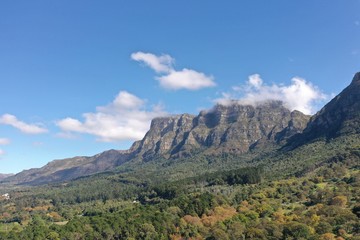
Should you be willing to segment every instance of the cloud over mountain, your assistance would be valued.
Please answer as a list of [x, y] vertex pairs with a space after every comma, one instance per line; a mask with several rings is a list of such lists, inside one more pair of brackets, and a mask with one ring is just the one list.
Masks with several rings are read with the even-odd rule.
[[83, 133], [97, 136], [99, 141], [103, 141], [107, 142], [127, 140], [136, 140], [140, 139], [144, 136], [150, 125], [151, 120], [156, 117], [167, 115], [162, 109], [161, 106], [155, 106], [150, 109], [152, 110], [146, 110], [145, 101], [132, 94], [122, 90], [111, 103], [105, 106], [101, 106], [97, 107], [95, 112], [83, 114], [83, 121], [69, 117], [63, 119], [56, 122], [57, 126], [61, 128], [63, 132], [59, 136], [65, 136], [74, 133]]
[[131, 54], [131, 58], [136, 61], [141, 62], [153, 69], [153, 70], [160, 75], [154, 78], [159, 81], [160, 85], [161, 86], [166, 89], [177, 90], [182, 89], [193, 90], [197, 90], [202, 88], [211, 87], [215, 86], [214, 78], [203, 73], [190, 69], [184, 68], [181, 70], [175, 70], [174, 66], [175, 59], [168, 55], [163, 55], [157, 56], [153, 54], [149, 53], [139, 52]]
[[278, 100], [284, 102], [285, 106], [292, 110], [298, 110], [306, 114], [313, 114], [316, 109], [316, 103], [326, 100], [327, 96], [320, 91], [316, 86], [302, 78], [298, 77], [293, 77], [289, 86], [281, 85], [266, 85], [261, 78], [259, 74], [250, 75], [248, 80], [244, 86], [234, 86], [231, 92], [222, 93], [222, 97], [215, 100], [215, 102], [226, 105], [234, 101], [244, 104], [256, 105], [257, 104], [269, 100]]

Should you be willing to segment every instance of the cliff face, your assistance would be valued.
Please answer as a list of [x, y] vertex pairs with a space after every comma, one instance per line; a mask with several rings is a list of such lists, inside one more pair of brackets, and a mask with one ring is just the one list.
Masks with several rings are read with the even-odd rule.
[[158, 118], [153, 120], [149, 131], [141, 141], [134, 144], [132, 148], [136, 154], [140, 156], [146, 161], [157, 155], [167, 156], [166, 157], [190, 154], [194, 150], [198, 150], [217, 149], [223, 152], [242, 153], [247, 152], [250, 148], [255, 147], [257, 143], [264, 142], [279, 144], [291, 136], [302, 131], [305, 127], [309, 117], [297, 111], [291, 112], [283, 106], [281, 102], [272, 101], [256, 106], [235, 104], [228, 106], [218, 105], [209, 111], [203, 111], [197, 116], [186, 114], [168, 117], [169, 118]]

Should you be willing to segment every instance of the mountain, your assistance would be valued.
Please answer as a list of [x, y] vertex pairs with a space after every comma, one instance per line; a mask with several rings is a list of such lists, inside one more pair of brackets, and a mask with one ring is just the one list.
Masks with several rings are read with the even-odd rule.
[[218, 155], [225, 152], [240, 155], [254, 149], [264, 149], [270, 146], [278, 147], [283, 145], [287, 139], [297, 133], [301, 133], [310, 117], [298, 111], [291, 112], [278, 101], [269, 101], [256, 106], [246, 105], [240, 105], [235, 102], [226, 106], [216, 105], [213, 109], [200, 112], [197, 116], [185, 114], [153, 119], [149, 130], [142, 140], [135, 142], [129, 150], [123, 151], [112, 150], [90, 157], [78, 157], [53, 161], [41, 168], [23, 171], [5, 180], [15, 183], [38, 184], [63, 181], [100, 172], [112, 170], [126, 162], [137, 160], [141, 162], [148, 162], [160, 157], [165, 158], [176, 158], [190, 156], [199, 152], [206, 152], [214, 155]]
[[[130, 149], [125, 151], [109, 150], [91, 157], [78, 157], [53, 161], [41, 168], [26, 170], [4, 180], [7, 182], [29, 184], [39, 184], [69, 180], [105, 171], [111, 171], [125, 163], [131, 163], [136, 167], [138, 163], [145, 163], [160, 159], [179, 159], [206, 154], [215, 157], [227, 153], [237, 156], [242, 156], [253, 151], [263, 152], [261, 157], [253, 161], [262, 161], [279, 166], [286, 167], [282, 162], [296, 159], [297, 169], [329, 160], [321, 158], [332, 158], [335, 147], [328, 145], [329, 150], [323, 145], [331, 141], [336, 144], [332, 139], [349, 136], [346, 140], [351, 142], [352, 150], [357, 146], [354, 140], [360, 132], [360, 73], [357, 73], [349, 86], [322, 108], [318, 113], [311, 117], [297, 111], [290, 111], [279, 101], [264, 102], [255, 106], [249, 105], [241, 105], [236, 102], [226, 105], [217, 105], [206, 111], [202, 111], [197, 115], [183, 114], [153, 119], [149, 130], [142, 140], [135, 142]], [[318, 156], [311, 151], [320, 151], [324, 151], [323, 156]], [[314, 146], [310, 144], [319, 140], [323, 143]], [[304, 161], [304, 151], [308, 151], [309, 155]], [[272, 150], [277, 150], [274, 155], [269, 155]], [[346, 141], [342, 141], [342, 149]], [[262, 157], [268, 155], [267, 160]]]
[[323, 139], [328, 140], [336, 138], [340, 136], [355, 134], [360, 134], [360, 72], [356, 73], [350, 85], [343, 90], [340, 94], [335, 97], [316, 114], [312, 116], [303, 133], [296, 135], [288, 143], [294, 147], [305, 144], [318, 139]]
[[0, 181], [4, 179], [13, 175], [14, 174], [1, 174], [0, 172]]
[[128, 151], [110, 150], [91, 157], [78, 157], [50, 162], [42, 168], [25, 171], [7, 179], [16, 179], [18, 183], [38, 185], [44, 183], [72, 180], [65, 183], [29, 187], [1, 184], [0, 205], [1, 226], [0, 239], [144, 239], [188, 239], [193, 237], [201, 239], [359, 239], [360, 144], [359, 131], [359, 74], [357, 74], [350, 85], [311, 118], [297, 111], [290, 112], [279, 102], [268, 102], [253, 106], [239, 105], [235, 103], [225, 106], [218, 105], [208, 111], [203, 111], [197, 116], [186, 114], [154, 119], [149, 130], [142, 140], [135, 142]]
[[6, 182], [19, 183], [25, 183], [31, 185], [35, 185], [47, 183], [52, 182], [56, 182], [68, 180], [83, 176], [89, 175], [94, 173], [101, 172], [113, 169], [116, 166], [120, 165], [130, 159], [130, 151], [109, 150], [91, 157], [77, 157], [59, 160], [55, 160], [50, 162], [44, 166], [40, 168], [36, 168], [23, 171], [17, 174], [4, 179]]
[[242, 154], [264, 143], [271, 144], [279, 144], [291, 136], [302, 131], [305, 127], [310, 117], [298, 111], [291, 112], [278, 101], [263, 102], [257, 106], [247, 105], [240, 105], [235, 103], [225, 106], [221, 105], [217, 105], [212, 109], [207, 111], [203, 111], [197, 116], [185, 114], [164, 118], [158, 118], [153, 120], [149, 131], [141, 141], [134, 143], [132, 148], [136, 154], [146, 161], [150, 160], [159, 155], [167, 157], [172, 157], [187, 156], [199, 151], [225, 152], [237, 154]]

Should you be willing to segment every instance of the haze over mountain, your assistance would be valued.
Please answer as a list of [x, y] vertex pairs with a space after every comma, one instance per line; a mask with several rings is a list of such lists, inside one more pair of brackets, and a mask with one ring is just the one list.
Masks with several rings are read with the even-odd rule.
[[150, 129], [142, 140], [135, 142], [129, 150], [124, 151], [110, 150], [91, 157], [78, 157], [54, 161], [41, 168], [27, 170], [7, 178], [6, 182], [29, 184], [38, 184], [68, 180], [100, 172], [112, 170], [123, 164], [134, 160], [144, 162], [155, 160], [160, 157], [170, 159], [195, 155], [201, 152], [216, 155], [223, 153], [230, 153], [238, 156], [253, 150], [281, 149], [285, 144], [295, 147], [320, 138], [332, 138], [346, 134], [358, 134], [360, 127], [359, 117], [360, 111], [360, 74], [356, 73], [352, 83], [315, 115], [311, 118], [298, 111], [291, 112], [278, 101], [269, 101], [255, 106], [249, 105], [229, 104], [225, 106], [217, 105], [211, 110], [201, 112], [196, 116], [188, 114], [184, 114], [153, 119]]

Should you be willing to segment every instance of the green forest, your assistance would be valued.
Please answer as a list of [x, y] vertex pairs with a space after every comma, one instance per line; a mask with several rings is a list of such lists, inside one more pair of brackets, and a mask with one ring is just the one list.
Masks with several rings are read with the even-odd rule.
[[336, 158], [310, 171], [306, 170], [296, 176], [276, 177], [276, 173], [270, 174], [263, 166], [214, 171], [196, 176], [185, 177], [181, 179], [173, 178], [166, 181], [160, 175], [151, 177], [130, 174], [125, 171], [103, 173], [64, 183], [34, 187], [18, 186], [9, 190], [10, 199], [1, 199], [0, 204], [0, 239], [156, 239], [322, 239], [326, 240], [337, 239], [360, 239], [360, 170], [359, 159], [357, 154], [340, 158]]

